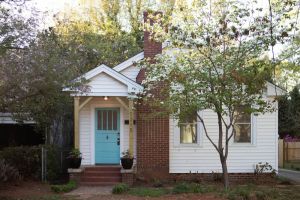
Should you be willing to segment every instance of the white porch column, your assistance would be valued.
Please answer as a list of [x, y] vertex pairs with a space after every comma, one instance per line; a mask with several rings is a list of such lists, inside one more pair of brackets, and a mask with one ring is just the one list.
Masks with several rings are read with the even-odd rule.
[[134, 134], [134, 122], [133, 124], [134, 118], [134, 111], [133, 98], [129, 98], [129, 111], [128, 109], [129, 115], [129, 152], [131, 156], [133, 156], [133, 152], [134, 144], [133, 146], [134, 140], [133, 136]]
[[78, 96], [74, 97], [74, 147], [77, 149], [79, 149], [79, 103], [80, 97], [76, 97]]

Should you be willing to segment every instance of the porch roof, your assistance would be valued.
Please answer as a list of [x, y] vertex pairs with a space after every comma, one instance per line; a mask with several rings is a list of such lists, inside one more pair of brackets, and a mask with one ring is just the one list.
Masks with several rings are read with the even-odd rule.
[[134, 96], [139, 93], [143, 90], [143, 86], [142, 86], [134, 81], [115, 70], [103, 64], [78, 77], [73, 81], [77, 82], [81, 82], [81, 80], [87, 80], [87, 91], [81, 91], [80, 89], [68, 88], [64, 88], [63, 91], [67, 91], [72, 92], [71, 95], [74, 96]]

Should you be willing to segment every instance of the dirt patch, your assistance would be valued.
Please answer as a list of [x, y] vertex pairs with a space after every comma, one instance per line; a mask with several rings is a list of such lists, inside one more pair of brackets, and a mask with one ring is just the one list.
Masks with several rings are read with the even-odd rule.
[[53, 194], [50, 189], [50, 187], [48, 184], [44, 184], [40, 182], [32, 181], [28, 181], [24, 182], [21, 182], [17, 184], [4, 184], [0, 185], [0, 199], [5, 197], [6, 198], [23, 198], [21, 199], [32, 197], [39, 197], [47, 195]]
[[222, 198], [214, 196], [216, 195], [205, 194], [207, 195], [199, 194], [182, 194], [178, 195], [167, 195], [159, 197], [140, 197], [128, 195], [109, 195], [97, 196], [89, 198], [87, 199], [90, 200], [187, 200], [185, 199], [194, 200], [225, 200]]

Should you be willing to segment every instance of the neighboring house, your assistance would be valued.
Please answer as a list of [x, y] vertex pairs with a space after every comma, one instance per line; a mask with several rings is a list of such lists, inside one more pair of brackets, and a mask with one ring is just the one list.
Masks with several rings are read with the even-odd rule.
[[0, 149], [5, 147], [12, 146], [29, 146], [42, 144], [44, 143], [44, 139], [42, 133], [37, 131], [36, 128], [36, 123], [33, 121], [25, 121], [22, 123], [20, 123], [14, 120], [11, 113], [4, 112], [0, 112]]
[[[162, 116], [146, 119], [146, 115], [153, 112], [149, 107], [133, 103], [137, 94], [143, 90], [141, 83], [144, 78], [145, 72], [137, 67], [135, 63], [145, 58], [152, 58], [157, 54], [167, 52], [167, 47], [163, 49], [162, 44], [148, 40], [149, 33], [145, 32], [144, 36], [144, 51], [112, 68], [102, 65], [82, 75], [88, 81], [89, 91], [84, 93], [71, 92], [74, 97], [75, 125], [75, 147], [79, 148], [83, 155], [82, 167], [89, 166], [113, 164], [119, 165], [122, 153], [128, 149], [132, 150], [136, 159], [135, 163], [137, 175], [144, 178], [154, 177], [186, 175], [196, 173], [200, 176], [210, 175], [214, 172], [222, 172], [221, 166], [218, 154], [205, 135], [200, 122], [196, 124], [187, 124], [185, 128], [180, 129], [174, 119]], [[276, 112], [256, 116], [252, 115], [246, 116], [239, 122], [240, 128], [235, 137], [231, 140], [228, 159], [228, 170], [232, 177], [244, 177], [253, 174], [256, 164], [260, 162], [267, 162], [272, 165], [274, 169], [278, 169], [278, 113], [276, 108]], [[205, 110], [200, 112], [205, 121], [209, 133], [214, 140], [218, 140], [217, 116], [212, 110]], [[265, 92], [267, 97], [273, 100], [275, 96], [283, 91], [268, 82]], [[100, 180], [114, 180], [88, 177], [84, 181], [89, 182]], [[196, 135], [193, 135], [191, 129], [196, 129]], [[277, 109], [277, 101], [273, 104]]]

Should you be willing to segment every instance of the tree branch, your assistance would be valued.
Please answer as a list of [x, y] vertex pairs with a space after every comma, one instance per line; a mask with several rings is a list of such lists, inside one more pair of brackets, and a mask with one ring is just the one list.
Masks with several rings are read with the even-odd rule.
[[206, 136], [211, 143], [218, 152], [220, 155], [220, 152], [217, 146], [212, 140], [208, 134], [208, 132], [206, 126], [202, 117], [197, 113], [197, 116], [201, 123], [202, 123], [204, 130], [204, 131], [206, 135]]

